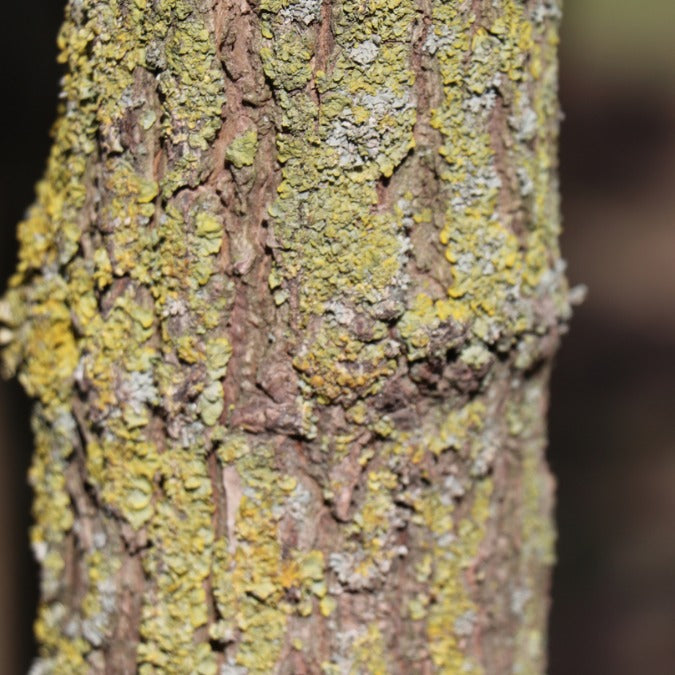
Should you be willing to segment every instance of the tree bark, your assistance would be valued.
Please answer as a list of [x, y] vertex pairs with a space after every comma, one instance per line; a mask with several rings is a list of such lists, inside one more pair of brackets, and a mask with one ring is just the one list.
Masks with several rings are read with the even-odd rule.
[[58, 42], [67, 68], [53, 147], [35, 203], [19, 227], [20, 261], [1, 306], [4, 366], [36, 400], [33, 422], [36, 447], [30, 478], [35, 491], [32, 545], [42, 568], [36, 673], [544, 673], [549, 571], [553, 559], [552, 484], [544, 458], [548, 371], [569, 308], [558, 239], [556, 50], [559, 9], [557, 0], [112, 0], [70, 0]]

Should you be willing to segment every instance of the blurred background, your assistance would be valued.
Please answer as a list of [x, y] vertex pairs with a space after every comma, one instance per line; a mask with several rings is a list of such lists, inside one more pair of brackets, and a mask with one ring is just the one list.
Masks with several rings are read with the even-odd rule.
[[565, 0], [561, 52], [561, 98], [565, 117], [560, 148], [564, 232], [562, 244], [572, 282], [589, 286], [588, 300], [577, 310], [557, 360], [552, 385], [549, 458], [558, 481], [558, 564], [555, 571], [549, 642], [551, 675], [668, 675], [675, 672], [675, 2], [671, 0]]
[[[591, 289], [586, 303], [578, 309], [559, 355], [553, 376], [549, 457], [558, 482], [558, 562], [553, 578], [549, 675], [668, 675], [675, 670], [675, 2], [667, 0], [565, 0], [561, 53], [561, 96], [565, 117], [560, 150], [564, 224], [563, 247], [572, 283], [585, 283]], [[63, 1], [33, 0], [29, 3], [7, 3], [0, 26], [2, 111], [0, 167], [0, 287], [4, 287], [15, 261], [14, 227], [33, 197], [33, 186], [42, 171], [49, 146], [48, 130], [54, 118], [59, 72], [55, 62], [55, 37], [62, 13]], [[29, 406], [16, 383], [0, 383], [0, 674], [26, 673], [33, 654], [31, 627], [36, 602], [36, 571], [27, 542], [31, 498], [25, 479], [30, 455]]]

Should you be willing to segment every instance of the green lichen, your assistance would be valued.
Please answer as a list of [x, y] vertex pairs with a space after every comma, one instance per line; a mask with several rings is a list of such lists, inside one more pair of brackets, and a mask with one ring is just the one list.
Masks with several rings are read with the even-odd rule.
[[[215, 196], [190, 201], [167, 201], [179, 187], [196, 185], [211, 171], [209, 145], [220, 127], [225, 84], [206, 14], [192, 2], [109, 2], [70, 3], [59, 38], [60, 60], [68, 66], [63, 82], [63, 101], [44, 180], [38, 185], [36, 202], [19, 228], [20, 259], [5, 302], [14, 339], [3, 353], [4, 370], [18, 373], [28, 393], [41, 402], [35, 414], [36, 448], [31, 476], [36, 492], [33, 543], [43, 564], [45, 589], [37, 630], [46, 664], [57, 672], [85, 672], [84, 657], [98, 646], [95, 628], [67, 638], [64, 618], [54, 597], [65, 556], [63, 548], [74, 519], [64, 472], [79, 441], [76, 424], [84, 436], [87, 482], [105, 509], [137, 530], [151, 531], [157, 547], [144, 563], [155, 582], [145, 599], [139, 662], [142, 672], [171, 669], [210, 673], [215, 667], [210, 647], [194, 643], [194, 632], [206, 622], [203, 581], [210, 568], [211, 492], [201, 448], [208, 438], [203, 425], [214, 426], [223, 408], [221, 381], [232, 349], [224, 333], [230, 287], [216, 261], [224, 234]], [[151, 430], [158, 405], [174, 415], [181, 429], [175, 447], [158, 449]], [[82, 607], [90, 623], [98, 616], [95, 573], [100, 567], [94, 554], [85, 561], [89, 576]], [[193, 380], [195, 402], [177, 408], [175, 393], [186, 382], [186, 366], [202, 369]], [[75, 424], [70, 399], [76, 386], [88, 405]], [[157, 177], [154, 154], [161, 140], [168, 154], [162, 177]], [[99, 153], [95, 208], [89, 166], [97, 149]], [[160, 96], [145, 100], [155, 75]], [[160, 574], [158, 558], [173, 562]], [[138, 133], [133, 145], [125, 134], [131, 129]], [[185, 446], [193, 448], [191, 458], [183, 456]]]
[[540, 388], [529, 383], [523, 387], [521, 396], [512, 400], [506, 412], [511, 436], [517, 439], [523, 453], [521, 482], [522, 488], [521, 522], [522, 564], [529, 572], [523, 576], [512, 598], [512, 605], [517, 613], [523, 617], [517, 636], [514, 672], [530, 673], [539, 667], [545, 660], [546, 649], [545, 634], [541, 628], [545, 620], [545, 609], [538, 600], [542, 582], [540, 570], [549, 568], [555, 562], [555, 534], [550, 521], [551, 503], [551, 487], [545, 466], [542, 461], [539, 450], [543, 433], [541, 420], [537, 412], [541, 403], [542, 393]]
[[458, 451], [462, 450], [465, 454], [474, 455], [478, 452], [480, 445], [480, 438], [476, 433], [482, 430], [486, 414], [486, 406], [483, 400], [478, 398], [457, 410], [451, 410], [439, 424], [437, 434], [429, 440], [429, 450], [435, 454], [439, 454], [450, 449]]
[[[253, 446], [244, 436], [232, 434], [218, 447], [218, 455], [223, 465], [231, 468], [238, 479], [229, 486], [228, 504], [235, 504], [234, 528], [228, 536], [215, 542], [213, 576], [214, 594], [220, 618], [216, 631], [219, 636], [239, 635], [234, 662], [252, 674], [268, 673], [273, 669], [280, 655], [289, 616], [309, 617], [315, 610], [315, 597], [325, 597], [323, 552], [316, 550], [298, 550], [288, 557], [283, 556], [279, 536], [279, 519], [297, 483], [292, 477], [280, 478], [274, 466], [274, 454], [258, 441]], [[286, 597], [290, 590], [294, 591], [297, 599], [292, 604]], [[242, 489], [237, 499], [236, 489]]]
[[[275, 234], [280, 244], [279, 267], [282, 280], [299, 279], [300, 305], [305, 320], [330, 310], [331, 303], [367, 306], [373, 314], [396, 311], [404, 278], [404, 255], [408, 245], [401, 217], [395, 211], [377, 212], [376, 180], [390, 175], [413, 146], [414, 112], [409, 40], [414, 6], [406, 2], [345, 3], [334, 17], [334, 59], [329, 72], [319, 69], [312, 72], [309, 65], [313, 52], [312, 30], [296, 33], [272, 4], [265, 3], [261, 6], [266, 38], [261, 54], [265, 71], [277, 88], [283, 116], [281, 133], [277, 136], [278, 159], [282, 166], [282, 180], [278, 189], [279, 197], [270, 208]], [[305, 86], [311, 79], [318, 101]], [[330, 367], [331, 355], [319, 356]]]
[[[480, 543], [485, 535], [485, 526], [490, 513], [490, 498], [493, 487], [491, 480], [484, 480], [477, 484], [470, 516], [458, 522], [453, 531], [451, 521], [436, 520], [428, 525], [440, 540], [434, 545], [433, 556], [435, 562], [431, 582], [431, 591], [436, 600], [430, 607], [427, 620], [427, 632], [429, 640], [429, 651], [437, 671], [448, 675], [459, 672], [482, 673], [482, 668], [475, 658], [467, 656], [467, 638], [472, 634], [477, 610], [468, 590], [467, 570], [477, 556]], [[455, 532], [455, 537], [443, 536]]]
[[208, 148], [221, 126], [221, 112], [225, 102], [223, 73], [217, 60], [213, 36], [213, 27], [195, 7], [195, 2], [164, 0], [159, 3], [158, 17], [152, 20], [153, 36], [145, 48], [145, 63], [152, 68], [162, 67], [162, 71], [158, 77], [158, 87], [163, 99], [163, 131], [176, 149], [162, 182], [162, 193], [168, 196], [184, 185], [196, 186], [214, 167], [209, 164]]
[[251, 166], [254, 162], [258, 146], [258, 135], [256, 129], [251, 129], [236, 137], [228, 147], [226, 153], [226, 160], [239, 169], [245, 166]]
[[138, 649], [139, 672], [143, 674], [173, 670], [211, 675], [216, 673], [215, 658], [208, 644], [194, 640], [194, 632], [208, 623], [207, 600], [204, 583], [211, 571], [211, 559], [214, 543], [212, 526], [213, 504], [211, 483], [205, 459], [193, 453], [189, 459], [180, 445], [174, 445], [161, 455], [159, 471], [167, 498], [157, 504], [155, 516], [148, 525], [148, 533], [155, 544], [143, 559], [145, 572], [156, 582], [153, 592], [144, 604], [141, 631], [143, 640]]
[[370, 624], [364, 633], [355, 639], [352, 647], [354, 651], [354, 661], [350, 670], [350, 674], [356, 674], [364, 671], [376, 675], [384, 675], [391, 671], [391, 665], [386, 657], [387, 649], [381, 632], [379, 628], [376, 624]]
[[[82, 612], [81, 618], [82, 632], [90, 644], [95, 648], [103, 647], [106, 636], [109, 632], [114, 622], [114, 609], [119, 593], [117, 577], [120, 572], [122, 561], [117, 551], [112, 556], [108, 540], [108, 536], [104, 530], [98, 530], [93, 536], [95, 549], [84, 557], [88, 589], [81, 606]], [[90, 655], [88, 661], [93, 664], [95, 662]], [[107, 551], [102, 550], [104, 546], [109, 546]]]
[[[545, 290], [541, 285], [557, 249], [558, 209], [553, 195], [557, 194], [551, 173], [555, 159], [551, 156], [550, 121], [556, 110], [555, 86], [539, 86], [541, 62], [538, 57], [540, 41], [534, 41], [538, 27], [525, 8], [509, 0], [494, 14], [492, 21], [480, 26], [478, 17], [441, 2], [433, 4], [434, 27], [424, 47], [438, 62], [444, 90], [443, 102], [432, 111], [431, 125], [442, 134], [443, 142], [439, 150], [446, 163], [441, 178], [451, 189], [450, 203], [439, 238], [453, 272], [453, 283], [448, 288], [448, 314], [462, 322], [471, 322], [473, 333], [482, 340], [493, 343], [503, 334], [517, 334], [531, 330], [536, 321], [529, 298], [541, 292], [564, 294], [564, 286], [552, 291], [549, 278]], [[532, 209], [525, 234], [517, 233], [500, 204], [512, 188], [506, 185], [497, 143], [489, 130], [502, 100], [514, 102], [514, 112], [504, 133], [510, 136], [501, 152], [508, 154], [518, 168], [519, 192], [508, 199]], [[468, 54], [467, 64], [457, 57], [458, 53]], [[537, 93], [537, 102], [532, 106], [530, 92]], [[548, 55], [547, 64], [556, 61]]]
[[376, 393], [380, 389], [385, 378], [395, 372], [397, 362], [392, 358], [396, 353], [387, 350], [387, 345], [380, 342], [365, 343], [352, 337], [348, 329], [327, 321], [322, 324], [319, 333], [312, 339], [308, 339], [304, 347], [294, 359], [294, 365], [322, 404], [338, 400], [350, 400], [359, 395], [364, 396]]

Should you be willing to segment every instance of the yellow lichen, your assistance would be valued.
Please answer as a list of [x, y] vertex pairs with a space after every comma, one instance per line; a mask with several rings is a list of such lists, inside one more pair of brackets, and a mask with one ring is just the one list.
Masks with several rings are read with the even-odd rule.
[[456, 527], [456, 537], [452, 538], [449, 544], [436, 543], [433, 555], [435, 562], [431, 585], [431, 591], [435, 599], [428, 607], [427, 630], [430, 654], [439, 673], [451, 674], [460, 672], [483, 673], [480, 663], [467, 655], [466, 633], [470, 634], [471, 628], [465, 628], [458, 623], [462, 619], [470, 625], [477, 610], [468, 591], [467, 569], [476, 557], [485, 532], [485, 524], [489, 516], [490, 498], [493, 486], [489, 479], [478, 482], [474, 495], [470, 517], [460, 521]]
[[[471, 323], [475, 335], [485, 341], [494, 341], [502, 333], [521, 333], [531, 329], [534, 321], [531, 309], [524, 298], [537, 292], [543, 275], [557, 249], [558, 211], [555, 200], [556, 189], [551, 184], [551, 143], [548, 137], [551, 114], [555, 111], [554, 87], [531, 87], [531, 82], [540, 75], [528, 67], [528, 55], [539, 50], [539, 43], [533, 40], [535, 26], [526, 9], [511, 0], [507, 0], [495, 14], [491, 26], [476, 26], [477, 17], [470, 12], [465, 13], [444, 2], [433, 3], [434, 30], [426, 45], [439, 64], [444, 90], [443, 102], [432, 111], [431, 125], [444, 136], [439, 152], [446, 161], [442, 177], [457, 198], [451, 200], [438, 240], [446, 247], [446, 257], [452, 267], [453, 281], [442, 311], [445, 316]], [[488, 129], [500, 97], [515, 100], [514, 113], [509, 120], [510, 150], [520, 183], [519, 201], [534, 205], [525, 236], [517, 235], [512, 225], [500, 217], [500, 200], [508, 189], [499, 170], [496, 145]], [[459, 51], [467, 54], [467, 63], [456, 57]], [[536, 91], [537, 103], [531, 101], [529, 91]]]
[[[272, 670], [279, 656], [289, 615], [309, 616], [314, 610], [313, 596], [325, 597], [322, 587], [325, 565], [323, 552], [317, 550], [295, 551], [290, 559], [282, 557], [278, 528], [278, 516], [285, 502], [292, 497], [287, 476], [283, 486], [276, 480], [277, 474], [273, 466], [273, 454], [261, 443], [251, 447], [244, 436], [230, 435], [217, 450], [223, 466], [230, 466], [235, 470], [246, 491], [238, 503], [234, 529], [227, 538], [215, 541], [213, 571], [214, 598], [225, 629], [239, 632], [235, 662], [252, 673], [266, 673]], [[295, 604], [285, 599], [288, 589], [294, 589], [299, 596]]]

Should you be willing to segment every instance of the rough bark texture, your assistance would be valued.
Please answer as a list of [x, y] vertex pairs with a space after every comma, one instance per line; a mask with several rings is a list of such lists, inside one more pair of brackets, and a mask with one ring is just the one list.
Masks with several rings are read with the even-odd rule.
[[30, 478], [35, 490], [32, 544], [43, 569], [35, 673], [541, 673], [544, 669], [548, 574], [553, 555], [552, 485], [544, 460], [547, 368], [568, 311], [567, 294], [558, 247], [556, 51], [558, 0], [273, 0], [70, 0], [59, 40], [67, 70], [53, 148], [35, 204], [19, 227], [20, 261], [1, 307], [5, 371], [17, 374], [36, 404], [33, 418], [36, 447]]

